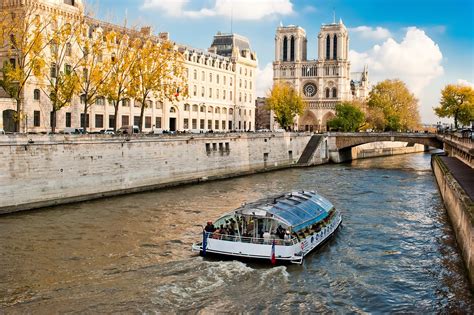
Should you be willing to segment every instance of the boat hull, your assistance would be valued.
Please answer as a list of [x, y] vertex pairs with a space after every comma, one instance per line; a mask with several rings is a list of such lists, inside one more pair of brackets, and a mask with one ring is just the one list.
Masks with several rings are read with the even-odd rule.
[[[193, 244], [192, 250], [200, 253], [201, 256], [206, 256], [208, 255], [235, 258], [243, 260], [263, 260], [270, 261], [272, 254], [272, 243], [258, 244], [230, 241], [208, 238], [205, 253], [203, 252], [202, 243]], [[317, 248], [321, 246], [333, 236], [343, 221], [340, 215], [332, 221], [333, 222], [319, 232], [308, 235], [303, 239], [292, 245], [275, 245], [275, 258], [278, 263], [296, 263], [301, 264], [305, 256]], [[280, 240], [278, 242], [284, 242]]]

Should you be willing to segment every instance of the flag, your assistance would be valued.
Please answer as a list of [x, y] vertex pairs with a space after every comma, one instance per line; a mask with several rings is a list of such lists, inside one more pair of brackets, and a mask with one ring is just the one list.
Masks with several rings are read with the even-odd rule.
[[275, 249], [275, 240], [273, 239], [271, 251], [271, 262], [274, 266], [276, 264]]
[[203, 234], [202, 249], [202, 256], [205, 256], [206, 252], [207, 242], [207, 238], [208, 236], [205, 230], [203, 230]]
[[175, 97], [178, 97], [180, 92], [179, 86], [176, 90]]

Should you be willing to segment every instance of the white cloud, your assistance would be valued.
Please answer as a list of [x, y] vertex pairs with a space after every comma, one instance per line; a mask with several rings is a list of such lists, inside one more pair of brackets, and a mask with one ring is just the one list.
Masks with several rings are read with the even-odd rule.
[[461, 85], [470, 86], [472, 88], [474, 88], [474, 83], [468, 81], [463, 79], [459, 79], [458, 78], [457, 83]]
[[178, 16], [182, 14], [183, 8], [189, 1], [190, 0], [144, 0], [144, 2], [142, 6], [143, 9], [153, 9], [162, 10], [168, 15], [174, 16]]
[[259, 97], [263, 97], [267, 95], [267, 93], [271, 88], [273, 84], [273, 67], [272, 63], [267, 63], [263, 70], [259, 68], [258, 70], [257, 68], [256, 87], [256, 96]]
[[389, 30], [385, 28], [377, 26], [378, 27], [361, 26], [360, 26], [353, 28], [349, 28], [349, 31], [358, 34], [363, 38], [372, 39], [378, 40], [388, 38], [392, 35], [391, 34]]
[[383, 43], [375, 45], [370, 49], [362, 52], [358, 52], [351, 50], [349, 54], [352, 71], [361, 71], [366, 63], [369, 67], [369, 79], [372, 85], [386, 79], [400, 79], [406, 83], [408, 88], [420, 101], [420, 113], [423, 122], [433, 122], [437, 119], [434, 114], [432, 107], [438, 102], [437, 98], [439, 94], [439, 86], [436, 86], [436, 78], [440, 78], [444, 72], [442, 64], [443, 56], [438, 45], [422, 30], [414, 27], [405, 29], [405, 37], [399, 42], [391, 38], [386, 39]]
[[414, 27], [407, 29], [405, 36], [400, 43], [391, 38], [388, 39], [380, 45], [375, 45], [369, 50], [361, 53], [350, 50], [350, 57], [353, 71], [360, 71], [366, 63], [369, 67], [369, 74], [372, 82], [375, 83], [378, 81], [391, 78], [398, 78], [404, 81], [412, 92], [417, 96], [421, 96], [424, 88], [434, 79], [442, 75], [444, 70], [441, 64], [443, 57], [438, 45], [422, 30]]
[[237, 0], [215, 0], [213, 6], [207, 7], [203, 7], [197, 10], [186, 10], [185, 8], [189, 0], [145, 0], [142, 8], [147, 9], [152, 9], [154, 8], [162, 10], [168, 15], [175, 16], [184, 16], [194, 18], [200, 18], [218, 16], [228, 17], [232, 16], [234, 20], [257, 20], [265, 17], [279, 15], [289, 15], [293, 13], [293, 5], [290, 0]]
[[317, 12], [317, 11], [316, 7], [309, 5], [308, 5], [304, 7], [303, 10], [304, 13], [313, 13]]

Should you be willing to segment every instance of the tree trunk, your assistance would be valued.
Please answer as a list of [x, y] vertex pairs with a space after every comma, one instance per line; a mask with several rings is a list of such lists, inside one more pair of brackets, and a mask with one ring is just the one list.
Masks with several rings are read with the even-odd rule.
[[55, 133], [56, 127], [56, 122], [57, 112], [55, 108], [55, 106], [53, 106], [51, 114], [52, 114], [51, 129], [52, 133]]
[[142, 131], [143, 122], [144, 114], [144, 110], [146, 105], [145, 104], [145, 99], [143, 99], [142, 102], [141, 106], [140, 119], [140, 123], [139, 128], [141, 134]]
[[85, 96], [84, 113], [83, 121], [84, 129], [84, 133], [88, 132], [87, 131], [88, 123], [87, 115], [88, 105], [88, 96], [86, 92]]
[[115, 116], [114, 123], [114, 132], [116, 132], [118, 128], [116, 127], [118, 127], [117, 123], [118, 125], [118, 113], [119, 105], [119, 101], [114, 101], [114, 118]]
[[21, 99], [19, 98], [17, 99], [16, 100], [17, 106], [16, 113], [17, 111], [17, 116], [15, 122], [15, 126], [14, 131], [16, 132], [20, 132], [21, 120], [21, 106], [22, 108]]

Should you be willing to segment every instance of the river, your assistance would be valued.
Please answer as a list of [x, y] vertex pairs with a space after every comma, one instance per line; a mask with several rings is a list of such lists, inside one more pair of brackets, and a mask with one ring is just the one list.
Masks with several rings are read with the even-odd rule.
[[[474, 312], [473, 298], [460, 254], [431, 170], [429, 153], [360, 160], [343, 164], [291, 169], [68, 205], [0, 217], [0, 313], [167, 313], [171, 312], [212, 313], [224, 312], [305, 313], [315, 312], [346, 313], [419, 313]], [[246, 202], [265, 196], [296, 189], [316, 190], [333, 202], [343, 215], [343, 226], [329, 243], [305, 258], [304, 264], [273, 267], [269, 264], [245, 263], [229, 260], [203, 259], [190, 251], [191, 244], [199, 239], [200, 225]]]

